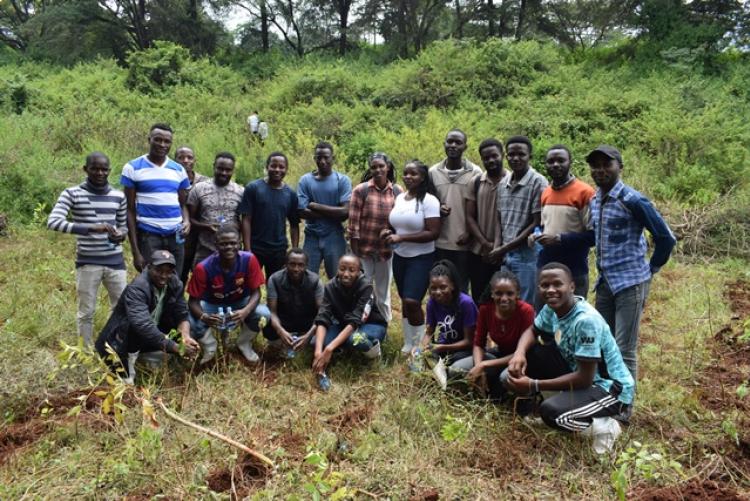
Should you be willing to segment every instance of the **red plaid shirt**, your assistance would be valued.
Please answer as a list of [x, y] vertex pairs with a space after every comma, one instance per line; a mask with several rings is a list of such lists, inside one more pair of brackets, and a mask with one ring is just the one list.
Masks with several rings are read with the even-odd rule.
[[372, 179], [367, 182], [360, 184], [353, 189], [349, 212], [349, 224], [348, 228], [350, 239], [359, 241], [359, 257], [370, 257], [380, 260], [388, 260], [392, 254], [392, 249], [379, 238], [380, 233], [384, 228], [388, 228], [388, 217], [395, 203], [396, 195], [390, 182], [381, 190], [377, 188]]

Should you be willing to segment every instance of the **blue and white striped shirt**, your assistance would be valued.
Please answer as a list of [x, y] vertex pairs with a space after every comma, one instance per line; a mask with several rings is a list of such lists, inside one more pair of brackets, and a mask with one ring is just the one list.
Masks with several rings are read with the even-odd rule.
[[[596, 248], [596, 263], [599, 274], [598, 282], [605, 278], [613, 294], [632, 286], [649, 280], [668, 260], [676, 240], [666, 222], [648, 199], [637, 191], [619, 181], [608, 193], [603, 194], [599, 188], [591, 202], [591, 213], [590, 226], [594, 233]], [[654, 249], [650, 262], [646, 262], [647, 243], [643, 231], [645, 227], [651, 233], [654, 243]]]
[[[77, 248], [76, 267], [87, 265], [105, 266], [116, 269], [125, 269], [122, 245], [110, 243], [107, 233], [90, 233], [89, 230], [93, 225], [107, 223], [115, 227], [123, 234], [127, 233], [126, 218], [126, 200], [123, 192], [109, 187], [102, 189], [92, 188], [85, 183], [81, 185], [68, 188], [61, 193], [48, 218], [47, 227], [53, 230], [77, 235]], [[67, 219], [72, 212], [72, 221]]]
[[167, 235], [175, 233], [180, 227], [182, 223], [182, 214], [178, 194], [179, 190], [188, 190], [191, 186], [186, 172], [181, 165], [168, 158], [159, 167], [148, 160], [147, 155], [143, 155], [125, 164], [122, 171], [121, 184], [126, 188], [134, 188], [136, 195], [136, 214], [137, 226], [139, 230], [160, 235]]

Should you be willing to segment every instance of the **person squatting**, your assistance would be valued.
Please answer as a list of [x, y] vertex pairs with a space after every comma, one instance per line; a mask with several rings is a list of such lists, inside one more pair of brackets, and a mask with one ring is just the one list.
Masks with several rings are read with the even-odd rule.
[[[83, 183], [63, 190], [49, 216], [48, 229], [77, 235], [76, 272], [78, 334], [130, 383], [134, 382], [137, 361], [162, 361], [169, 355], [199, 358], [197, 364], [209, 364], [235, 329], [237, 350], [249, 364], [261, 360], [252, 343], [261, 331], [269, 347], [288, 359], [308, 348], [312, 355], [311, 370], [323, 392], [333, 387], [329, 367], [337, 358], [358, 356], [357, 360], [378, 360], [393, 317], [391, 294], [393, 280], [401, 303], [402, 352], [413, 372], [430, 368], [444, 389], [449, 381], [465, 381], [498, 404], [514, 399], [517, 413], [529, 417], [536, 409], [544, 423], [556, 429], [591, 435], [596, 452], [608, 451], [632, 415], [636, 393], [638, 327], [652, 278], [668, 260], [677, 240], [650, 200], [621, 180], [625, 165], [621, 153], [611, 145], [598, 145], [586, 157], [594, 187], [571, 173], [572, 153], [566, 145], [554, 145], [540, 156], [547, 177], [531, 166], [533, 145], [527, 136], [483, 140], [476, 149], [484, 169], [465, 158], [468, 138], [459, 128], [448, 131], [444, 142], [445, 158], [430, 167], [418, 159], [408, 160], [400, 171], [385, 152], [373, 153], [358, 185], [336, 167], [334, 145], [321, 140], [311, 156], [316, 168], [301, 177], [295, 189], [284, 181], [290, 166], [286, 154], [276, 151], [267, 156], [264, 176], [243, 187], [232, 181], [237, 158], [227, 151], [214, 155], [212, 177], [196, 173], [196, 154], [188, 145], [177, 148], [175, 160], [169, 159], [174, 133], [168, 124], [158, 123], [149, 128], [147, 153], [124, 164], [118, 190], [109, 184], [110, 162], [105, 153], [93, 152], [85, 158]], [[107, 289], [112, 314], [96, 339], [92, 331], [99, 284]], [[137, 275], [128, 285], [122, 243], [128, 238]], [[597, 272], [593, 302], [589, 303], [589, 252], [593, 246]], [[653, 250], [649, 259], [644, 229], [652, 236]], [[304, 241], [300, 248], [300, 223], [304, 220]], [[328, 280], [320, 278], [321, 264]]]

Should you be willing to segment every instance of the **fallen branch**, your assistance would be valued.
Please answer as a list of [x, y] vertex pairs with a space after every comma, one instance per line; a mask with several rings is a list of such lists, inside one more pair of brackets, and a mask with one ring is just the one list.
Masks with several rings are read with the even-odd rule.
[[273, 461], [261, 453], [257, 452], [241, 443], [234, 440], [222, 434], [187, 420], [169, 409], [165, 406], [161, 398], [157, 398], [156, 401], [159, 406], [168, 417], [182, 424], [209, 435], [245, 452], [273, 468], [275, 467]]

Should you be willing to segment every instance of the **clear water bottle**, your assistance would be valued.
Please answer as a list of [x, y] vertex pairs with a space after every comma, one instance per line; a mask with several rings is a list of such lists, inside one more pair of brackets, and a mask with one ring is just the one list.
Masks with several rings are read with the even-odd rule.
[[318, 383], [319, 387], [323, 392], [327, 392], [330, 390], [331, 386], [331, 382], [329, 378], [325, 373], [318, 375]]
[[[289, 347], [287, 350], [286, 356], [288, 359], [292, 359], [296, 357], [296, 352], [293, 347]], [[292, 335], [291, 339], [294, 345], [300, 338], [296, 335]]]
[[183, 232], [181, 228], [175, 232], [175, 240], [176, 244], [180, 245], [184, 244], [185, 240]]
[[543, 247], [541, 243], [539, 243], [537, 239], [542, 235], [542, 230], [540, 226], [536, 226], [534, 229], [533, 234], [535, 237], [534, 245], [533, 247], [536, 254], [538, 254], [542, 251]]

